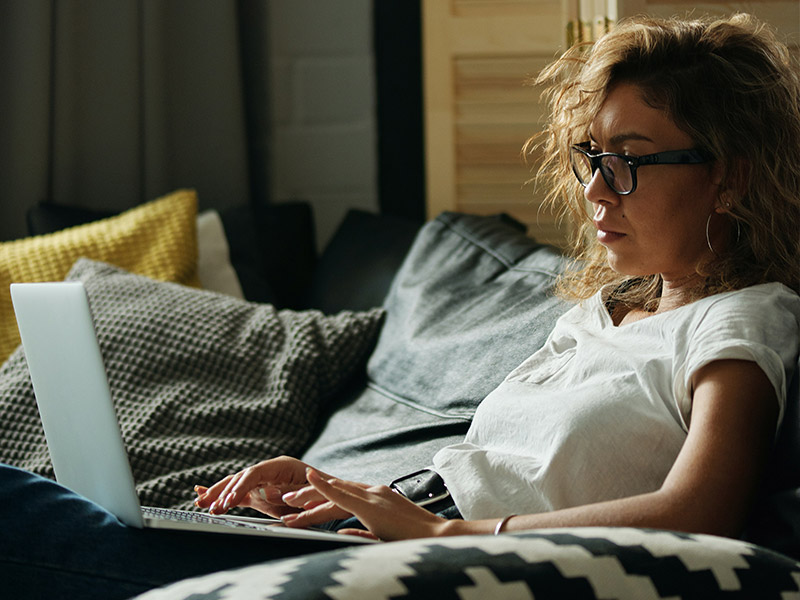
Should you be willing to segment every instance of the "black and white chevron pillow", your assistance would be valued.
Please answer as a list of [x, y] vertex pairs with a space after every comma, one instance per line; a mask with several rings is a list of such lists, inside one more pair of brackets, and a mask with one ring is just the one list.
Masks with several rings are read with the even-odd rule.
[[582, 528], [546, 530], [497, 536], [473, 536], [420, 540], [355, 547], [268, 563], [187, 580], [140, 596], [140, 600], [181, 600], [213, 598], [217, 600], [299, 600], [322, 599], [348, 600], [455, 599], [619, 599], [624, 600], [750, 598], [762, 600], [800, 598], [800, 564], [786, 557], [744, 542], [719, 537], [627, 528]]

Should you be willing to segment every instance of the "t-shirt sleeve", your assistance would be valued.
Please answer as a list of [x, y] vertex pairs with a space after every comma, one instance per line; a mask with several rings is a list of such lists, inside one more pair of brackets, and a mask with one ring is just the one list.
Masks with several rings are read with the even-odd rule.
[[722, 295], [717, 301], [711, 303], [690, 325], [684, 333], [684, 337], [676, 346], [675, 397], [687, 431], [691, 409], [691, 381], [697, 371], [714, 360], [735, 359], [755, 362], [764, 372], [773, 386], [779, 405], [778, 425], [782, 421], [786, 400], [787, 377], [791, 376], [797, 363], [800, 310], [800, 298], [789, 289], [776, 284], [746, 289], [736, 293]]

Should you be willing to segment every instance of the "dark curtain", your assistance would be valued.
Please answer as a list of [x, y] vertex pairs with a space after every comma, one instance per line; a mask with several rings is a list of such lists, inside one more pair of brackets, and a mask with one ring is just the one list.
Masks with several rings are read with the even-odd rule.
[[267, 203], [267, 154], [268, 132], [266, 28], [266, 6], [262, 0], [6, 0], [0, 4], [0, 152], [0, 240], [25, 236], [24, 213], [32, 205], [40, 201], [117, 212], [181, 187], [197, 188], [202, 208], [218, 208], [245, 203]]

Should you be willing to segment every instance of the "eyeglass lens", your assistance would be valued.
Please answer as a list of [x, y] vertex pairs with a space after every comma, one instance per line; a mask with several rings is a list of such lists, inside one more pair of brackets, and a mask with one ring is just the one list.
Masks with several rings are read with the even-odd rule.
[[580, 182], [585, 186], [589, 184], [592, 178], [594, 171], [592, 167], [592, 163], [598, 164], [605, 182], [617, 193], [627, 193], [633, 188], [633, 178], [631, 169], [628, 163], [618, 156], [610, 155], [593, 159], [573, 148], [571, 155], [573, 169]]

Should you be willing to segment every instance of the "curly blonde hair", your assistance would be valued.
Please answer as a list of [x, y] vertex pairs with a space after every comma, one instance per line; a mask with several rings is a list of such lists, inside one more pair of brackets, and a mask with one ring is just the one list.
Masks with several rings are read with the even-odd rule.
[[577, 226], [570, 241], [573, 263], [559, 281], [559, 294], [577, 300], [589, 297], [604, 285], [613, 284], [618, 300], [630, 306], [652, 310], [657, 304], [661, 290], [661, 276], [627, 277], [611, 270], [606, 261], [606, 249], [598, 243], [581, 187], [570, 170], [569, 145], [587, 140], [591, 123], [612, 86], [622, 81], [636, 85], [649, 105], [665, 110], [678, 127], [692, 138], [696, 146], [710, 153], [723, 169], [721, 192], [728, 195], [733, 244], [711, 264], [696, 267], [706, 282], [695, 292], [698, 297], [776, 280], [800, 292], [800, 69], [773, 31], [749, 15], [739, 14], [725, 19], [665, 20], [642, 17], [621, 22], [592, 46], [575, 46], [541, 73], [536, 83], [545, 84], [552, 117], [540, 138], [531, 138], [525, 150], [541, 145], [545, 158], [538, 175], [548, 183], [548, 202]]

